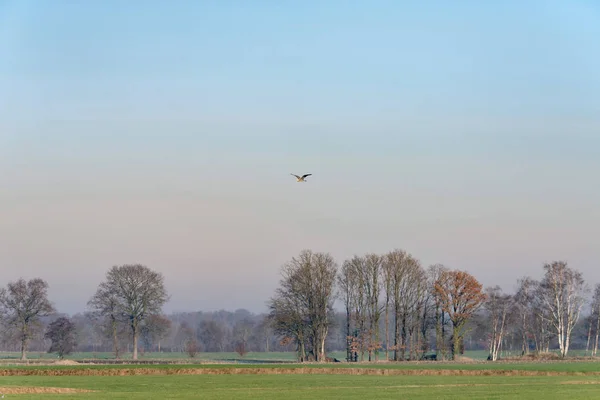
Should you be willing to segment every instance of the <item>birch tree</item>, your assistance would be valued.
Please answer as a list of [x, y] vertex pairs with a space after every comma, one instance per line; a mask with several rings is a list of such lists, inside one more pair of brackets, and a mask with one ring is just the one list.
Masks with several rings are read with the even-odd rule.
[[592, 310], [591, 315], [595, 323], [595, 337], [592, 355], [595, 356], [597, 355], [598, 345], [599, 345], [600, 327], [600, 284], [596, 284], [592, 300], [591, 306]]
[[489, 353], [488, 360], [497, 361], [506, 330], [507, 320], [507, 316], [513, 305], [513, 299], [511, 295], [505, 294], [502, 293], [502, 289], [498, 286], [486, 288], [486, 295], [487, 297], [484, 306], [488, 313], [488, 323], [490, 332], [489, 341]]
[[569, 349], [571, 336], [574, 327], [578, 320], [585, 301], [585, 295], [587, 291], [584, 280], [580, 272], [569, 267], [567, 263], [563, 261], [557, 261], [544, 265], [545, 274], [540, 284], [540, 289], [541, 299], [549, 314], [550, 321], [556, 332], [560, 351], [562, 357], [566, 357]]
[[554, 335], [552, 332], [551, 316], [551, 312], [546, 305], [544, 301], [544, 290], [539, 283], [535, 288], [535, 294], [531, 305], [532, 311], [532, 330], [536, 352], [549, 352], [550, 342]]

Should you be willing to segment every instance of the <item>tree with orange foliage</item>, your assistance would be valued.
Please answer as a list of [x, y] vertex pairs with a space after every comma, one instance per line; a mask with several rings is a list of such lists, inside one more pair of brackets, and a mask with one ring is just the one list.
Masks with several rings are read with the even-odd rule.
[[486, 296], [481, 285], [476, 278], [464, 271], [454, 270], [450, 271], [443, 271], [437, 280], [434, 286], [434, 294], [442, 308], [443, 312], [447, 313], [453, 325], [453, 338], [452, 359], [455, 359], [455, 355], [459, 350], [464, 334], [464, 330], [467, 322], [486, 300]]

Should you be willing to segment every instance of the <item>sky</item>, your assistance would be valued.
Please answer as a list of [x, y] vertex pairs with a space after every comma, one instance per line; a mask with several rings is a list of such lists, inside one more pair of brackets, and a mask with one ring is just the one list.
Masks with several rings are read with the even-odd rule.
[[[291, 2], [106, 0], [96, 2], [0, 0], [0, 286], [20, 278], [42, 277], [48, 281], [50, 298], [61, 313], [81, 312], [111, 266], [140, 263], [162, 273], [171, 298], [165, 312], [247, 308], [262, 313], [279, 282], [281, 266], [304, 249], [331, 253], [340, 265], [354, 255], [404, 249], [420, 259], [423, 266], [438, 263], [473, 274], [484, 286], [497, 285], [512, 293], [519, 276], [542, 277], [544, 263], [562, 259], [581, 272], [590, 285], [600, 284], [600, 184], [600, 3], [593, 0], [555, 1], [390, 1], [349, 2], [340, 0]], [[312, 173], [305, 183], [297, 183], [290, 174]]]

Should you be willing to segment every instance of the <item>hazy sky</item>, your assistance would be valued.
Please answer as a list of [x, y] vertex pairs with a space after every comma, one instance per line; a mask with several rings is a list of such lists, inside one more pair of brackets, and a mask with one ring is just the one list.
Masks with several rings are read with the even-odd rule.
[[[139, 262], [163, 273], [172, 298], [165, 311], [245, 308], [259, 313], [278, 284], [280, 266], [305, 248], [330, 252], [340, 263], [353, 255], [404, 248], [425, 264], [440, 263], [472, 273], [485, 285], [499, 284], [511, 292], [518, 276], [541, 277], [543, 263], [561, 258], [582, 271], [591, 284], [600, 283], [600, 4], [595, 0], [553, 1], [309, 1], [285, 2], [263, 1], [54, 1], [0, 0], [0, 285], [19, 278], [43, 277], [49, 281], [51, 298], [61, 312], [81, 312], [111, 265]], [[305, 184], [296, 183], [291, 173], [314, 173]]]

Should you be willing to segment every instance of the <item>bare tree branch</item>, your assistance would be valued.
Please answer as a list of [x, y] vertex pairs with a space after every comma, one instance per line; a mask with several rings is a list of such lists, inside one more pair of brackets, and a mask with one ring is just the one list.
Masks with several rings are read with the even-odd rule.
[[0, 289], [0, 315], [3, 315], [5, 323], [11, 328], [15, 329], [18, 333], [21, 346], [21, 359], [25, 360], [29, 340], [32, 338], [35, 331], [39, 326], [40, 317], [47, 316], [56, 310], [48, 299], [47, 294], [48, 286], [47, 282], [39, 278], [36, 278], [28, 281], [20, 278], [18, 281], [9, 283], [6, 289]]

